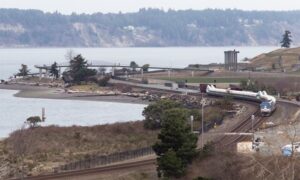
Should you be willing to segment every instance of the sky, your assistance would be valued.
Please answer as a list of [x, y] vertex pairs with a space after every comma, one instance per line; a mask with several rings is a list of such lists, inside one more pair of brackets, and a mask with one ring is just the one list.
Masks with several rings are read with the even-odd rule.
[[296, 0], [228, 0], [0, 0], [0, 8], [7, 8], [30, 9], [38, 9], [47, 12], [53, 12], [57, 11], [63, 14], [71, 14], [72, 12], [81, 13], [85, 13], [89, 14], [97, 12], [107, 13], [130, 12], [135, 12], [142, 8], [147, 8], [149, 7], [162, 9], [167, 10], [171, 8], [177, 10], [191, 9], [198, 10], [210, 8], [225, 9], [231, 8], [229, 9], [256, 10], [296, 10], [300, 9], [300, 1]]

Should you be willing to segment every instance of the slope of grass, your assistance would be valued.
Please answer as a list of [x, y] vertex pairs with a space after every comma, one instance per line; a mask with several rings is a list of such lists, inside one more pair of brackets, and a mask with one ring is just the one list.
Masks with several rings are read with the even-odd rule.
[[56, 127], [58, 126], [41, 127], [14, 132], [4, 142], [6, 151], [12, 160], [18, 156], [18, 150], [23, 150], [25, 157], [25, 162], [31, 162], [26, 165], [31, 166], [31, 170], [41, 166], [42, 171], [46, 169], [50, 170], [54, 167], [60, 164], [64, 164], [71, 161], [75, 161], [89, 156], [110, 154], [116, 152], [121, 152], [134, 149], [151, 146], [156, 141], [157, 135], [156, 131], [145, 130], [143, 127], [143, 122], [138, 122], [119, 123], [108, 125], [101, 125], [90, 127], [80, 127], [76, 126], [70, 127]]

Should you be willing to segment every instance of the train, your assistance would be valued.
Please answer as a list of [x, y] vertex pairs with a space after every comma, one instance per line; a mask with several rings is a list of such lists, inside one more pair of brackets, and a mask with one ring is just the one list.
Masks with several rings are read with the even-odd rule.
[[216, 88], [215, 86], [211, 85], [207, 85], [206, 88], [206, 92], [208, 95], [215, 96], [222, 96], [220, 97], [228, 96], [236, 99], [240, 99], [245, 100], [259, 102], [260, 104], [260, 112], [262, 116], [270, 116], [276, 109], [276, 98], [273, 96], [269, 95], [264, 91], [255, 92], [247, 91], [233, 90], [229, 88], [230, 89], [224, 89]]

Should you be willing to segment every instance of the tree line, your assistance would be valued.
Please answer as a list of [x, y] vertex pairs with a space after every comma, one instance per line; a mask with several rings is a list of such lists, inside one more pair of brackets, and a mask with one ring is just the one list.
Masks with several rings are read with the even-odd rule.
[[[113, 46], [118, 44], [112, 41], [112, 36], [120, 40], [123, 35], [131, 42], [131, 46], [188, 46], [197, 45], [206, 46], [229, 45], [247, 45], [251, 44], [253, 40], [260, 45], [272, 45], [279, 44], [278, 40], [285, 29], [281, 24], [289, 27], [297, 41], [300, 34], [298, 19], [300, 15], [300, 11], [253, 11], [208, 9], [199, 11], [191, 10], [178, 11], [172, 10], [165, 11], [157, 9], [141, 9], [135, 13], [112, 13], [106, 14], [100, 13], [90, 14], [78, 14], [64, 15], [57, 13], [46, 13], [36, 10], [0, 9], [0, 23], [10, 25], [14, 27], [15, 31], [5, 30], [0, 30], [1, 45], [16, 45], [20, 44], [28, 46], [103, 46], [108, 44]], [[87, 30], [88, 39], [80, 38], [81, 31], [76, 24], [78, 24]], [[141, 36], [147, 37], [150, 33], [154, 38], [146, 38], [143, 42], [135, 38], [136, 32]], [[88, 40], [88, 44], [84, 43]], [[251, 40], [248, 36], [251, 35]]]

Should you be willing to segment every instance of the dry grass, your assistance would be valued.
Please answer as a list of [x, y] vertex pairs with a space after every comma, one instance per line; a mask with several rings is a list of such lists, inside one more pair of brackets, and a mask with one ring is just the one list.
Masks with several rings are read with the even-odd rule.
[[[292, 70], [292, 66], [295, 64], [299, 64], [300, 48], [291, 48], [287, 49], [280, 49], [273, 51], [269, 53], [260, 55], [252, 59], [251, 64], [252, 66], [257, 67], [264, 67], [267, 69], [273, 69], [272, 65], [273, 67], [274, 65], [275, 69], [279, 69], [283, 68], [289, 71]], [[280, 61], [280, 57], [281, 55], [281, 59]]]
[[[87, 157], [93, 155], [101, 155], [124, 151], [151, 146], [156, 140], [158, 132], [154, 131], [146, 130], [143, 127], [143, 122], [138, 122], [118, 123], [110, 125], [101, 125], [90, 127], [80, 127], [76, 126], [70, 127], [58, 127], [54, 126], [33, 128], [34, 129], [28, 129], [22, 132], [22, 140], [27, 146], [25, 154], [25, 161], [30, 163], [33, 169], [39, 166], [42, 166], [44, 170], [53, 166], [55, 166]], [[19, 134], [22, 131], [17, 131], [9, 135], [11, 136], [4, 141], [6, 151], [12, 159], [15, 151], [14, 146], [15, 142], [19, 141]]]
[[257, 155], [245, 154], [237, 154], [233, 152], [219, 152], [211, 156], [204, 159], [195, 159], [192, 165], [188, 167], [187, 175], [183, 179], [192, 179], [200, 176], [206, 178], [228, 180], [234, 179], [245, 180], [255, 180], [264, 179], [268, 180], [291, 179], [299, 179], [300, 175], [299, 158], [288, 158], [280, 156], [268, 156], [266, 157]]
[[39, 77], [35, 76], [33, 77], [29, 76], [29, 77], [20, 78], [16, 79], [17, 82], [32, 83], [56, 83], [60, 84], [64, 82], [63, 81], [59, 79], [55, 80], [57, 79], [49, 78], [42, 78], [40, 81]]
[[82, 91], [89, 92], [104, 91], [110, 90], [113, 88], [107, 87], [101, 87], [96, 84], [92, 83], [88, 83], [90, 84], [82, 85], [75, 85], [69, 88], [71, 90]]
[[[185, 77], [192, 77], [192, 72], [189, 70], [182, 70], [180, 71], [176, 70], [172, 70], [174, 71], [170, 72], [171, 77], [178, 77], [176, 78]], [[163, 77], [168, 78], [168, 71], [164, 71], [166, 72], [159, 72], [147, 73], [143, 75], [143, 77], [150, 78], [161, 78]], [[198, 71], [194, 71], [194, 76], [202, 76], [206, 74], [208, 72]], [[135, 75], [135, 77], [141, 77], [140, 73], [139, 75]]]
[[[263, 85], [266, 86], [271, 87], [282, 95], [289, 95], [298, 94], [300, 91], [300, 78], [298, 77], [279, 77], [271, 79], [269, 78], [253, 78], [253, 80], [258, 82], [259, 85]], [[261, 89], [264, 90], [266, 89]]]

